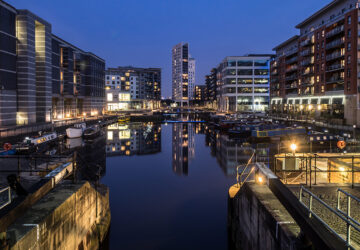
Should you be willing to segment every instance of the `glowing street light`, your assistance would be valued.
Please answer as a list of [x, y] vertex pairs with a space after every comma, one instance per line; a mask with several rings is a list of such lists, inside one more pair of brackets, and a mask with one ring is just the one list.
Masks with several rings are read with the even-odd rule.
[[295, 154], [295, 152], [297, 148], [297, 145], [294, 143], [293, 142], [290, 146], [291, 149], [293, 153], [294, 156]]

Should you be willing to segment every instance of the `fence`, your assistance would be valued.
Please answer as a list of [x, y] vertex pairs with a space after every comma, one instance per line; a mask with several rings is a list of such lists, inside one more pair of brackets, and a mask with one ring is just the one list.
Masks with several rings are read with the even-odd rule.
[[274, 172], [285, 184], [300, 184], [308, 186], [319, 184], [331, 183], [346, 184], [350, 184], [353, 188], [355, 183], [360, 183], [360, 155], [348, 155], [318, 154], [288, 155], [274, 156]]

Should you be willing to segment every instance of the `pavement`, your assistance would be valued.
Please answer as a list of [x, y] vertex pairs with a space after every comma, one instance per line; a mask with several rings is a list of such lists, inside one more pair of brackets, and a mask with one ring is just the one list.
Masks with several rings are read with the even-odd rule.
[[[314, 194], [331, 207], [336, 210], [337, 208], [337, 189], [340, 188], [356, 197], [360, 198], [360, 187], [356, 187], [355, 186], [353, 190], [350, 186], [315, 186], [307, 189]], [[327, 208], [319, 202], [313, 199], [313, 211], [327, 224], [338, 234], [344, 239], [346, 238], [347, 223], [341, 219]], [[350, 209], [350, 214], [352, 218], [359, 222], [360, 222], [360, 203], [352, 198]], [[360, 232], [355, 229], [351, 226], [351, 246], [356, 249], [360, 249]], [[340, 208], [346, 215], [347, 207], [347, 199], [345, 195], [341, 193], [340, 198]], [[293, 193], [298, 197], [299, 197], [300, 186], [288, 186]], [[303, 201], [308, 208], [309, 205], [309, 194], [303, 194]]]

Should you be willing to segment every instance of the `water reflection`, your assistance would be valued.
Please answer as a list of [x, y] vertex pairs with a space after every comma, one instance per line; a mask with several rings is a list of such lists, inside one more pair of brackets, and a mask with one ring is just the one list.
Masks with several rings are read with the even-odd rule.
[[188, 175], [189, 167], [189, 163], [195, 156], [195, 147], [194, 128], [193, 124], [189, 123], [174, 123], [172, 129], [172, 167], [174, 172], [178, 175]]
[[156, 153], [161, 152], [161, 124], [145, 123], [133, 123], [131, 124], [115, 124], [108, 126], [106, 131], [107, 137], [106, 154], [108, 157], [126, 155], [126, 156], [137, 155], [152, 154]]

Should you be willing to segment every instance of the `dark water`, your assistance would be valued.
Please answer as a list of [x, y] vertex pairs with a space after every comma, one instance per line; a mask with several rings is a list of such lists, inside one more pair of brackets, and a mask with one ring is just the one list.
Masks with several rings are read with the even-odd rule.
[[[227, 249], [227, 195], [229, 186], [234, 184], [235, 179], [226, 175], [215, 157], [211, 155], [211, 148], [206, 146], [206, 138], [205, 134], [196, 133], [196, 128], [201, 125], [189, 124], [172, 124], [170, 125], [156, 125], [125, 128], [108, 129], [106, 173], [101, 182], [109, 186], [110, 190], [110, 201], [112, 216], [111, 229], [109, 237], [110, 249]], [[132, 139], [123, 139], [130, 135]], [[127, 146], [129, 141], [133, 148]]]
[[[236, 182], [236, 166], [247, 162], [254, 149], [256, 149], [256, 160], [267, 164], [271, 168], [272, 156], [283, 150], [279, 145], [262, 143], [253, 144], [237, 139], [233, 139], [205, 123], [172, 123], [168, 124], [136, 123], [132, 124], [118, 124], [110, 125], [106, 130], [104, 136], [91, 143], [83, 145], [79, 156], [88, 162], [87, 167], [80, 178], [94, 180], [101, 178], [100, 182], [108, 186], [110, 190], [111, 226], [106, 249], [233, 249], [228, 241], [227, 220], [228, 188]], [[299, 146], [299, 151], [303, 148], [309, 145]]]

